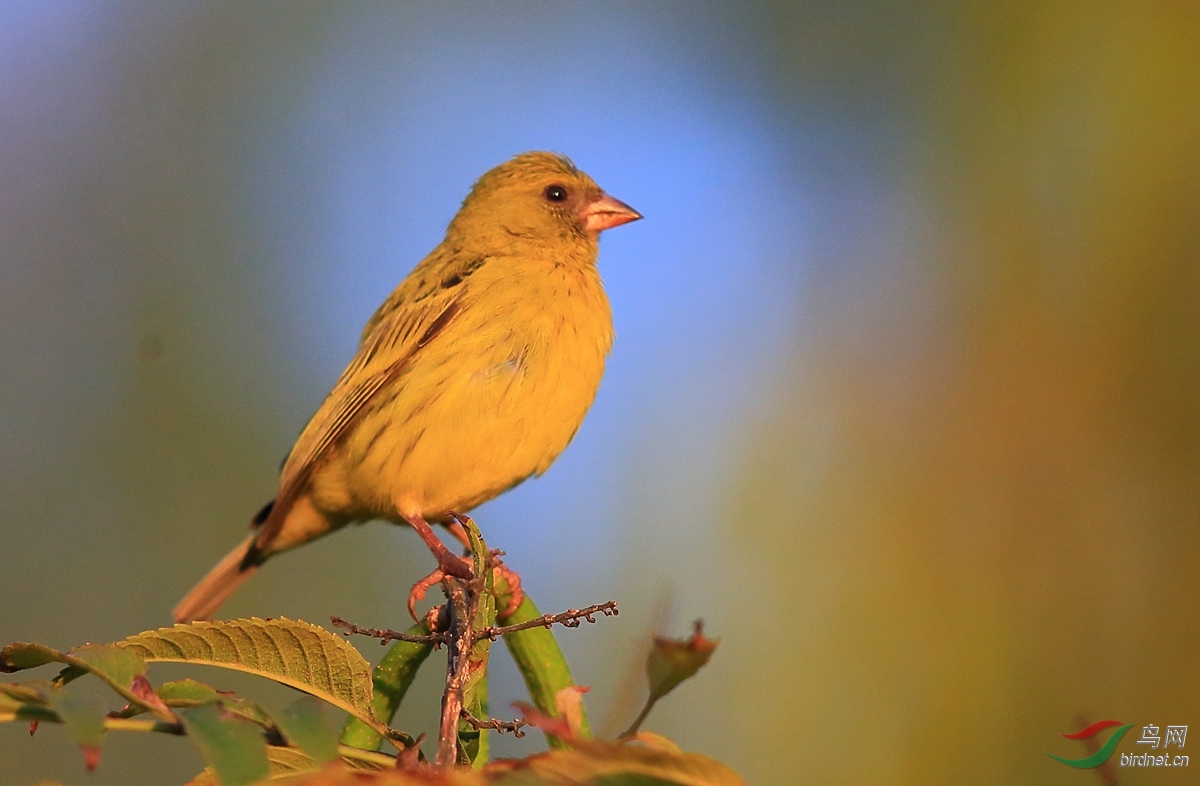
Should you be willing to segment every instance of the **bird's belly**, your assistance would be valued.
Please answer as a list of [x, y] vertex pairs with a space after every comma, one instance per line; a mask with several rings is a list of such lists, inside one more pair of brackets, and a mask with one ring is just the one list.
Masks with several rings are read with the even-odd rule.
[[[595, 395], [603, 369], [603, 352], [577, 353], [559, 343], [551, 354], [535, 348], [546, 343], [512, 339], [484, 347], [461, 346], [442, 362], [427, 362], [400, 383], [392, 394], [363, 415], [325, 473], [336, 506], [354, 508], [357, 517], [397, 519], [416, 514], [438, 520], [448, 511], [463, 512], [493, 497], [535, 473], [542, 473], [570, 442]], [[475, 364], [462, 363], [464, 357], [478, 358]], [[313, 484], [320, 504], [320, 483]]]

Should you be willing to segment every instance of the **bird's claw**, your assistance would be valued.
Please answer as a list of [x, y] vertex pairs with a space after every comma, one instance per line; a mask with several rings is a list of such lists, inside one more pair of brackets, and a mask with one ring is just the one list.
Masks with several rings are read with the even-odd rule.
[[446, 576], [446, 574], [440, 567], [414, 584], [410, 591], [407, 600], [407, 609], [414, 622], [421, 622], [415, 611], [416, 603], [424, 599], [425, 595], [429, 588], [438, 585]]
[[519, 575], [505, 564], [496, 559], [493, 565], [493, 572], [494, 582], [502, 578], [507, 584], [509, 592], [509, 601], [505, 608], [497, 613], [498, 619], [504, 619], [515, 613], [525, 598], [521, 585], [521, 581]]
[[[448, 575], [468, 580], [473, 579], [472, 564], [467, 559], [454, 556], [443, 547], [439, 549], [440, 543], [435, 544], [427, 539], [428, 544], [438, 560], [439, 569], [414, 585], [409, 597], [409, 613], [416, 620], [415, 603], [423, 598], [426, 591]], [[487, 563], [493, 570], [494, 582], [502, 579], [507, 583], [509, 602], [497, 616], [504, 618], [513, 614], [524, 600], [519, 575], [500, 560], [504, 553], [500, 550], [488, 550]], [[471, 520], [467, 515], [450, 512], [450, 521], [446, 526], [449, 531], [463, 546], [469, 558], [471, 549], [471, 542], [464, 525]]]

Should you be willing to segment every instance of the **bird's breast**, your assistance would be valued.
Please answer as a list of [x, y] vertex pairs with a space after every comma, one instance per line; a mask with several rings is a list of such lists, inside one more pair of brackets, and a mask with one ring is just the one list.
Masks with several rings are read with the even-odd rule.
[[[470, 368], [470, 391], [465, 393], [496, 418], [498, 428], [508, 429], [513, 439], [539, 443], [552, 460], [571, 438], [593, 399], [601, 379], [612, 338], [611, 314], [601, 288], [594, 292], [564, 277], [547, 281], [544, 292], [528, 292], [494, 315], [488, 324], [478, 326], [479, 351], [467, 353], [479, 360]], [[548, 463], [539, 460], [537, 471], [542, 471]]]
[[387, 518], [386, 509], [434, 515], [448, 510], [465, 511], [530, 476], [544, 472], [572, 440], [596, 394], [613, 336], [610, 308], [595, 270], [571, 273], [563, 270], [505, 270], [508, 275], [489, 282], [486, 266], [471, 277], [473, 288], [450, 325], [414, 359], [413, 368], [399, 381], [385, 405], [372, 411], [359, 425], [347, 446], [348, 485], [359, 506]]

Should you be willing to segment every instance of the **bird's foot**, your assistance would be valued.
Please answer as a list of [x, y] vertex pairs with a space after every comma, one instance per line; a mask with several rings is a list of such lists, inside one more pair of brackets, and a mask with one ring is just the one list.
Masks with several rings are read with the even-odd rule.
[[[520, 576], [512, 569], [502, 562], [499, 558], [504, 552], [496, 550], [489, 555], [489, 565], [493, 571], [493, 587], [498, 586], [502, 580], [507, 586], [508, 603], [504, 609], [498, 611], [498, 618], [503, 619], [512, 615], [522, 603], [525, 596], [521, 586]], [[505, 596], [502, 594], [496, 593], [497, 600]]]
[[428, 523], [418, 515], [407, 519], [437, 560], [437, 569], [414, 585], [408, 597], [407, 606], [410, 614], [415, 621], [419, 621], [415, 612], [415, 604], [423, 599], [428, 589], [439, 584], [447, 575], [467, 580], [474, 578], [471, 566], [466, 560], [451, 553], [434, 533]]
[[473, 577], [472, 567], [468, 561], [451, 553], [434, 533], [428, 523], [418, 515], [407, 519], [435, 557], [437, 561], [439, 570], [443, 571], [445, 574], [468, 580]]
[[447, 575], [440, 567], [427, 576], [421, 579], [413, 585], [407, 599], [407, 608], [412, 619], [416, 622], [421, 622], [415, 611], [416, 603], [424, 599], [428, 589], [439, 584]]
[[[520, 605], [524, 598], [519, 575], [500, 560], [504, 553], [500, 550], [490, 550], [488, 557], [488, 564], [494, 572], [494, 584], [503, 579], [508, 587], [509, 602], [505, 608], [499, 611], [498, 617], [502, 619], [511, 615]], [[470, 539], [462, 522], [471, 520], [464, 514], [451, 513], [451, 522], [447, 525], [447, 529], [463, 546], [470, 555], [471, 546]]]

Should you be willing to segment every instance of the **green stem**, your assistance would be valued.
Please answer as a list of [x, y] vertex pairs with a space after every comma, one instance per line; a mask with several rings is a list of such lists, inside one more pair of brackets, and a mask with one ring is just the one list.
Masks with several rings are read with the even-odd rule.
[[[459, 735], [460, 745], [466, 750], [471, 761], [471, 766], [476, 769], [483, 767], [488, 761], [490, 749], [489, 732], [485, 729], [475, 729], [467, 720], [459, 723]], [[476, 718], [488, 718], [487, 683], [486, 673], [476, 684], [472, 702], [466, 709]]]
[[[487, 671], [490, 654], [491, 639], [478, 633], [496, 623], [496, 603], [494, 595], [494, 572], [487, 567], [488, 549], [477, 526], [467, 517], [461, 521], [470, 539], [475, 577], [483, 580], [478, 596], [473, 589], [470, 595], [470, 618], [467, 622], [467, 630], [472, 638], [463, 688], [463, 707], [477, 718], [488, 718]], [[479, 768], [486, 764], [489, 756], [489, 732], [485, 729], [477, 729], [465, 719], [458, 722], [459, 745], [466, 753], [473, 767]]]
[[647, 700], [640, 713], [625, 732], [619, 735], [618, 739], [622, 739], [635, 736], [657, 701], [658, 697], [650, 696]]

